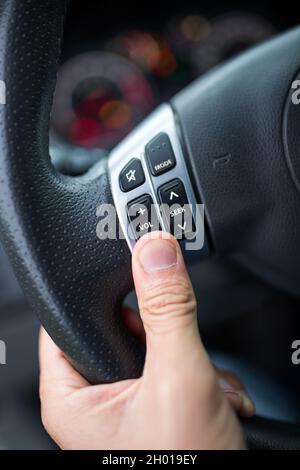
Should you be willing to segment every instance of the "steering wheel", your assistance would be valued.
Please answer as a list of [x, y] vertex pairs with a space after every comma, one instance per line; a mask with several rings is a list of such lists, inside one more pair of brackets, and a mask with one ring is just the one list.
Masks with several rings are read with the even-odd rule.
[[[92, 383], [108, 382], [141, 375], [145, 353], [140, 344], [131, 337], [122, 323], [118, 312], [123, 299], [133, 286], [130, 267], [130, 240], [126, 237], [100, 239], [96, 233], [98, 207], [102, 204], [116, 204], [121, 228], [126, 229], [124, 205], [116, 196], [120, 190], [118, 183], [119, 156], [134, 157], [129, 163], [139, 164], [139, 152], [134, 152], [133, 144], [158, 135], [163, 130], [168, 149], [178, 161], [171, 175], [185, 179], [187, 197], [205, 205], [206, 221], [206, 235], [211, 248], [204, 251], [206, 256], [217, 256], [232, 260], [279, 288], [300, 296], [300, 224], [299, 219], [300, 161], [298, 157], [300, 109], [293, 101], [295, 89], [291, 87], [300, 67], [300, 28], [295, 29], [251, 50], [193, 83], [145, 123], [115, 151], [105, 167], [97, 165], [83, 177], [72, 178], [58, 174], [51, 165], [49, 155], [49, 119], [58, 64], [67, 2], [62, 0], [3, 0], [0, 7], [0, 78], [6, 82], [6, 105], [0, 105], [0, 208], [1, 236], [18, 278], [44, 326], [59, 347], [64, 351], [78, 371]], [[296, 425], [255, 418], [244, 423], [250, 447], [261, 448], [300, 448], [300, 428]], [[151, 166], [141, 168], [147, 173], [139, 187], [142, 192], [146, 185], [153, 196], [157, 188], [153, 181], [165, 181], [172, 176], [160, 166], [156, 168], [164, 180], [156, 180]], [[161, 117], [166, 112], [170, 135]], [[129, 199], [127, 189], [123, 187], [125, 202]]]

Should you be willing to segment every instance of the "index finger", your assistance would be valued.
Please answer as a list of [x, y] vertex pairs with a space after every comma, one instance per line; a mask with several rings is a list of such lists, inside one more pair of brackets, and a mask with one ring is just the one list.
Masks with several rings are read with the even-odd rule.
[[40, 375], [40, 385], [42, 389], [50, 390], [54, 387], [57, 391], [57, 388], [63, 386], [66, 391], [71, 391], [88, 386], [89, 384], [72, 366], [68, 361], [61, 350], [56, 345], [45, 330], [41, 327], [39, 338], [39, 353]]

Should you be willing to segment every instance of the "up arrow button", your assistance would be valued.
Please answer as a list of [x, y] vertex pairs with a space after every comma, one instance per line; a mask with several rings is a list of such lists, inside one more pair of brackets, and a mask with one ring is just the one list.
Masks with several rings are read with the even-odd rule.
[[177, 198], [179, 197], [179, 195], [173, 191], [172, 191], [170, 195], [170, 201], [172, 201], [174, 197]]

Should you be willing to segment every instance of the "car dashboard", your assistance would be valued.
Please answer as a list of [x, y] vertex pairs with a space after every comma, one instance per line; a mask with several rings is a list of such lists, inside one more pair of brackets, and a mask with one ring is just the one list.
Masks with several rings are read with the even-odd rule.
[[222, 2], [221, 6], [213, 6], [206, 2], [187, 1], [182, 4], [168, 1], [145, 4], [130, 1], [115, 5], [111, 2], [88, 1], [84, 2], [73, 0], [68, 10], [62, 56], [54, 99], [51, 121], [51, 154], [53, 163], [61, 172], [72, 175], [82, 174], [95, 162], [106, 157], [110, 151], [146, 116], [161, 103], [168, 101], [178, 92], [195, 79], [245, 50], [269, 38], [291, 25], [292, 20], [277, 8], [266, 8], [266, 4], [238, 4]]

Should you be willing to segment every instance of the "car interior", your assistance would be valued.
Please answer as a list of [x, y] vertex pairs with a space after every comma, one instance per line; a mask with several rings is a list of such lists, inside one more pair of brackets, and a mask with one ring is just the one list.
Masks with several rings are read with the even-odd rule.
[[[89, 171], [94, 164], [101, 164], [119, 143], [160, 104], [166, 102], [199, 77], [212, 73], [250, 48], [255, 47], [299, 24], [299, 15], [294, 8], [287, 8], [286, 3], [225, 1], [215, 2], [188, 0], [181, 3], [172, 1], [144, 3], [130, 0], [123, 2], [88, 0], [70, 0], [66, 15], [61, 55], [50, 121], [50, 155], [53, 166], [66, 177], [77, 178]], [[265, 280], [230, 259], [212, 257], [208, 259], [192, 261], [188, 267], [197, 298], [199, 323], [202, 337], [214, 364], [237, 373], [245, 384], [256, 405], [257, 415], [290, 423], [300, 423], [300, 388], [298, 367], [291, 362], [292, 346], [300, 327], [300, 302], [296, 295]], [[18, 283], [5, 250], [0, 245], [0, 338], [7, 344], [7, 364], [0, 367], [0, 449], [56, 449], [55, 445], [41, 425], [38, 389], [39, 374], [38, 361], [38, 338], [40, 323]], [[137, 309], [135, 292], [127, 294], [125, 302]], [[97, 69], [97, 74], [91, 78], [90, 69]]]

